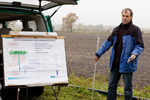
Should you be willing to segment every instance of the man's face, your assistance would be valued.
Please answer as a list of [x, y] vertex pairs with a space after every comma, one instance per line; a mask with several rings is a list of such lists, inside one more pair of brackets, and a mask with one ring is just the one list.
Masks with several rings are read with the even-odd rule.
[[123, 24], [127, 24], [132, 20], [132, 16], [130, 15], [130, 11], [129, 10], [125, 11], [125, 9], [122, 13], [122, 22]]

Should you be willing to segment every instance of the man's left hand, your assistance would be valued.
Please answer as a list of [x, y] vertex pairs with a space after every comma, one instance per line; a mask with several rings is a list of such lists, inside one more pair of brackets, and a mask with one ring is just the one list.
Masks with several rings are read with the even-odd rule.
[[136, 55], [132, 54], [130, 58], [131, 62], [132, 61], [136, 58]]

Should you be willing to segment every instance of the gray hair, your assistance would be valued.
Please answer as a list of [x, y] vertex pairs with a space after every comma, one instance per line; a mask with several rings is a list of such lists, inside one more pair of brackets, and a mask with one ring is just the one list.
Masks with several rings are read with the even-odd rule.
[[130, 8], [127, 8], [123, 9], [121, 13], [123, 13], [124, 10], [126, 12], [129, 11], [132, 18], [133, 15], [133, 12]]

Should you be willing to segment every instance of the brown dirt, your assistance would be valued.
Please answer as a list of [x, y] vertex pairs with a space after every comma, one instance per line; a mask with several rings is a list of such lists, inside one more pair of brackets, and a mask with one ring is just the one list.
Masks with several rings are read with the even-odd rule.
[[[68, 74], [74, 73], [77, 76], [84, 76], [85, 78], [92, 77], [93, 77], [94, 73], [94, 64], [95, 66], [94, 60], [94, 56], [96, 51], [97, 45], [97, 34], [93, 33], [58, 33], [59, 36], [65, 36], [65, 40], [67, 65]], [[139, 57], [138, 65], [138, 69], [133, 75], [133, 87], [135, 88], [137, 84], [141, 87], [148, 85], [150, 86], [150, 64], [150, 34], [143, 34], [145, 49], [141, 55]], [[109, 73], [109, 59], [111, 51], [111, 47], [106, 53], [102, 55], [97, 64], [97, 67], [96, 74], [104, 75], [104, 76], [108, 77]], [[104, 34], [100, 34], [100, 39], [99, 46], [101, 46], [103, 42], [107, 39], [110, 34], [106, 33]], [[121, 77], [120, 86], [123, 86], [123, 82]]]

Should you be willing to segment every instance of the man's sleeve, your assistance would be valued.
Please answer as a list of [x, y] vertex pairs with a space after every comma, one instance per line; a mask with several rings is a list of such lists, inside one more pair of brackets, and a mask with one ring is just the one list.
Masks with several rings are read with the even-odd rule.
[[113, 38], [114, 34], [113, 36], [114, 32], [112, 32], [112, 33], [108, 38], [102, 45], [96, 53], [95, 55], [99, 58], [100, 58], [102, 54], [104, 54], [108, 49], [109, 51], [109, 49], [112, 45], [113, 41]]
[[135, 40], [135, 45], [134, 49], [131, 54], [133, 54], [137, 56], [138, 56], [143, 52], [144, 48], [144, 44], [141, 31], [139, 27], [136, 31]]

